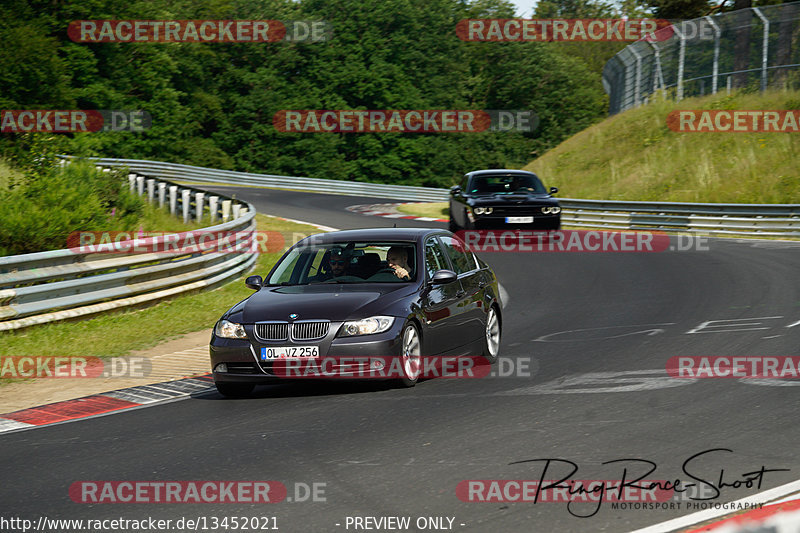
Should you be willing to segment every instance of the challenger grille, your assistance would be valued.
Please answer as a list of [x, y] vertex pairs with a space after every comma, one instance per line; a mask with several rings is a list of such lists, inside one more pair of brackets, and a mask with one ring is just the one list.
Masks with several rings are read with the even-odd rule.
[[297, 322], [292, 325], [292, 338], [295, 340], [311, 340], [324, 338], [328, 333], [330, 322], [328, 321], [311, 321], [307, 322]]
[[255, 323], [255, 333], [258, 338], [262, 340], [277, 341], [287, 340], [288, 336], [289, 326], [287, 322], [277, 322], [273, 323]]

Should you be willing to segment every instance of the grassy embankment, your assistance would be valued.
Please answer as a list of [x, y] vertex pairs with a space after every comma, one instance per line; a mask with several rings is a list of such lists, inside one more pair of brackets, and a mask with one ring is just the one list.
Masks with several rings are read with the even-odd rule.
[[[561, 197], [591, 199], [687, 202], [752, 203], [800, 203], [800, 133], [682, 133], [671, 131], [666, 125], [666, 116], [673, 110], [714, 109], [769, 110], [800, 109], [800, 91], [775, 91], [762, 94], [721, 94], [684, 100], [679, 103], [661, 100], [608, 118], [573, 136], [523, 168], [538, 174], [547, 187], [557, 186]], [[425, 212], [447, 213], [446, 203], [424, 205]], [[414, 206], [404, 206], [401, 211], [416, 214]]]

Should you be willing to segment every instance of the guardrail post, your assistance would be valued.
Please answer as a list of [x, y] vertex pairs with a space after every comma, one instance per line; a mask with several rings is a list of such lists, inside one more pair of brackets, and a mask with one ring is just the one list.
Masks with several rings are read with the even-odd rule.
[[199, 224], [202, 220], [204, 208], [204, 193], [200, 192], [195, 193], [196, 209], [196, 220]]
[[128, 175], [128, 176], [130, 188], [130, 192], [134, 192], [136, 187], [136, 176], [135, 172]]
[[155, 179], [150, 178], [146, 180], [147, 184], [147, 191], [148, 201], [149, 203], [153, 203], [155, 199]]
[[209, 196], [209, 203], [210, 219], [212, 223], [216, 221], [217, 217], [217, 213], [219, 197], [217, 196]]
[[223, 222], [227, 222], [229, 220], [231, 211], [231, 204], [232, 204], [231, 200], [223, 200], [222, 205], [222, 220]]
[[173, 216], [176, 215], [177, 207], [177, 192], [178, 186], [172, 184], [169, 188], [169, 198], [170, 212]]
[[760, 89], [762, 93], [767, 89], [767, 76], [768, 54], [768, 43], [770, 22], [762, 13], [758, 7], [753, 7], [752, 9], [761, 20], [764, 26], [763, 31], [762, 58], [761, 86]]
[[136, 177], [137, 185], [137, 191], [139, 196], [142, 196], [144, 193], [144, 176], [138, 176]]
[[191, 191], [187, 189], [181, 190], [182, 198], [182, 206], [183, 220], [184, 224], [188, 223], [190, 218], [190, 195]]
[[240, 215], [241, 205], [237, 203], [232, 206], [233, 218], [234, 219], [238, 219]]
[[165, 200], [166, 184], [165, 182], [159, 182], [158, 185], [158, 198], [159, 208], [163, 208], [165, 204]]

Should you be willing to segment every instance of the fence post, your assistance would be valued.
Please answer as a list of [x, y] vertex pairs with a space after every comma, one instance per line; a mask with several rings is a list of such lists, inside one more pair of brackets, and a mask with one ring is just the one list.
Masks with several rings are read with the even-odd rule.
[[142, 196], [144, 193], [144, 176], [138, 176], [136, 177], [137, 185], [137, 191], [139, 196]]
[[712, 68], [712, 94], [716, 94], [718, 85], [719, 58], [720, 46], [721, 31], [719, 27], [709, 15], [703, 18], [705, 18], [714, 30], [714, 52]]
[[172, 184], [169, 188], [169, 194], [170, 214], [174, 216], [176, 215], [177, 207], [177, 192], [178, 186]]
[[150, 178], [146, 180], [147, 184], [147, 191], [148, 201], [149, 203], [153, 203], [155, 199], [155, 179]]
[[764, 26], [763, 31], [762, 56], [762, 61], [761, 84], [760, 89], [762, 93], [767, 89], [767, 77], [768, 55], [768, 47], [769, 29], [770, 25], [769, 21], [762, 13], [758, 7], [753, 7], [752, 9], [761, 20]]
[[654, 42], [650, 41], [649, 43], [654, 50], [655, 60], [654, 76], [653, 87], [653, 93], [657, 92], [658, 86], [659, 80], [661, 84], [662, 93], [665, 100], [667, 96], [666, 89], [664, 82], [663, 75], [660, 58], [660, 50]]
[[204, 198], [205, 194], [201, 192], [195, 193], [196, 209], [196, 220], [199, 224], [202, 220], [204, 208]]
[[165, 182], [159, 182], [158, 185], [158, 196], [159, 208], [163, 208], [165, 204], [165, 200], [166, 184]]
[[683, 32], [679, 30], [677, 26], [673, 24], [673, 28], [679, 39], [679, 56], [678, 63], [677, 82], [676, 101], [681, 101], [683, 98], [683, 81], [685, 57], [685, 36]]
[[629, 46], [630, 51], [634, 56], [636, 60], [635, 82], [634, 91], [634, 107], [639, 107], [641, 103], [640, 100], [641, 71], [642, 65], [642, 58], [640, 54], [636, 51], [634, 45]]
[[231, 200], [223, 200], [222, 205], [222, 220], [223, 222], [227, 222], [230, 217], [231, 209]]
[[213, 224], [217, 218], [217, 213], [219, 197], [217, 196], [209, 196], [209, 203], [210, 219]]
[[130, 190], [130, 192], [134, 192], [136, 187], [136, 173], [132, 173], [128, 175]]
[[190, 195], [191, 191], [187, 189], [181, 190], [182, 198], [182, 208], [183, 220], [184, 224], [188, 224], [190, 217]]

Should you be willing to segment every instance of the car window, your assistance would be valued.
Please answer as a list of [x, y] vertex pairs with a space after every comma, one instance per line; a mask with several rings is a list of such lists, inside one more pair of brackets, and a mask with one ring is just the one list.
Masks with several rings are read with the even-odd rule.
[[304, 243], [292, 249], [275, 268], [268, 280], [268, 285], [296, 285], [324, 283], [396, 283], [414, 281], [416, 277], [414, 244], [407, 242], [375, 241], [345, 242], [310, 246]]
[[470, 193], [511, 193], [524, 191], [525, 192], [546, 193], [545, 187], [538, 178], [532, 175], [516, 174], [492, 174], [474, 177], [470, 184]]
[[465, 245], [461, 241], [449, 236], [442, 236], [440, 238], [456, 273], [460, 274], [471, 271], [476, 269], [476, 264], [474, 259], [466, 249]]
[[427, 239], [425, 246], [425, 266], [428, 279], [432, 278], [434, 273], [438, 270], [449, 268], [445, 255], [436, 239]]

